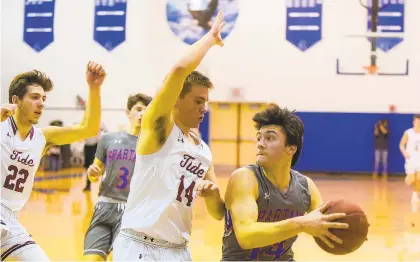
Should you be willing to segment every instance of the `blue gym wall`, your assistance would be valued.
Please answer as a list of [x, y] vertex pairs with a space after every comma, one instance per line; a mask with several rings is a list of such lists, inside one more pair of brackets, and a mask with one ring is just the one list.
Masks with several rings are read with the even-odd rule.
[[303, 171], [320, 172], [355, 172], [359, 173], [372, 172], [374, 160], [374, 138], [373, 131], [374, 125], [378, 120], [386, 118], [389, 120], [389, 146], [388, 169], [388, 173], [404, 173], [404, 160], [399, 150], [399, 143], [404, 131], [412, 126], [413, 114], [385, 114], [363, 113], [332, 113], [298, 112], [305, 126], [304, 144], [302, 153], [296, 169]]

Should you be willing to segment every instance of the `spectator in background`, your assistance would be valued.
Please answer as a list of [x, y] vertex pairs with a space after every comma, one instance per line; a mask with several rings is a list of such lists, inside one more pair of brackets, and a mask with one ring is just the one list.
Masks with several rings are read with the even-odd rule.
[[375, 156], [374, 169], [373, 176], [375, 177], [378, 175], [379, 171], [379, 167], [382, 162], [383, 171], [381, 175], [386, 176], [387, 176], [388, 149], [388, 137], [389, 133], [388, 126], [388, 121], [387, 119], [383, 119], [376, 123], [374, 127], [375, 143]]
[[[84, 151], [84, 168], [87, 170], [91, 164], [93, 164], [97, 147], [97, 145], [103, 133], [108, 131], [107, 130], [103, 123], [99, 132], [95, 137], [92, 137], [85, 140]], [[90, 191], [91, 189], [91, 183], [86, 174], [86, 185], [83, 191]]]

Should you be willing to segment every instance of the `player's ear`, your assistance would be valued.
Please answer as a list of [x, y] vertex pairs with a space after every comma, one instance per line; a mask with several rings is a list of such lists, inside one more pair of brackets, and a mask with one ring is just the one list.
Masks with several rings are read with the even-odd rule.
[[295, 154], [297, 150], [297, 146], [293, 145], [287, 147], [289, 148], [287, 149], [290, 154], [293, 155]]
[[14, 104], [18, 104], [20, 100], [18, 97], [19, 96], [14, 95], [13, 97], [12, 95], [12, 103]]
[[126, 114], [128, 117], [131, 111], [127, 109], [126, 110]]

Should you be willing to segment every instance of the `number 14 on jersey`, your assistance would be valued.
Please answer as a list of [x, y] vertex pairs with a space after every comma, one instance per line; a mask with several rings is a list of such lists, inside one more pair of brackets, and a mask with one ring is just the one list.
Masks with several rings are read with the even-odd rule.
[[184, 181], [185, 176], [183, 174], [180, 178], [180, 183], [178, 189], [177, 197], [176, 200], [182, 203], [183, 201], [183, 194], [185, 191], [185, 196], [187, 200], [186, 203], [187, 206], [190, 207], [193, 200], [193, 192], [195, 184], [196, 184], [194, 180], [187, 188], [185, 188]]

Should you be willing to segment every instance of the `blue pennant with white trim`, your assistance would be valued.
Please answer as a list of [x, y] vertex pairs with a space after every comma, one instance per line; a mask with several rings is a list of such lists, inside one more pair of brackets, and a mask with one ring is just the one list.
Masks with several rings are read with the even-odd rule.
[[95, 0], [94, 32], [94, 40], [102, 46], [110, 52], [126, 40], [126, 22], [127, 0]]
[[37, 52], [41, 51], [54, 41], [54, 20], [55, 0], [25, 0], [24, 21], [24, 31], [23, 36], [24, 42]]

